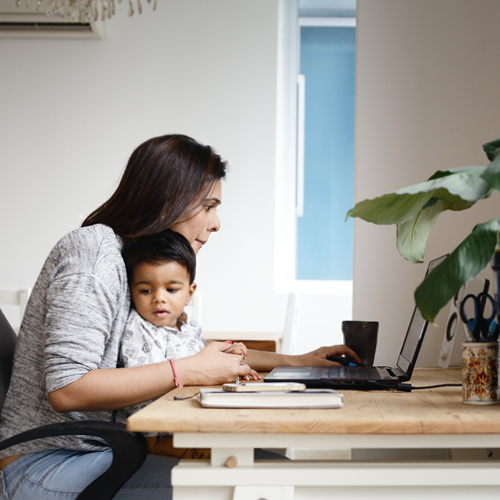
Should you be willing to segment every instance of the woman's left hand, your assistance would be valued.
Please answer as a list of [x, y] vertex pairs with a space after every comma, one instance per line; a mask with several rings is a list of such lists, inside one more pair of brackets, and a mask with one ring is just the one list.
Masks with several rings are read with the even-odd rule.
[[251, 367], [259, 372], [266, 372], [270, 371], [277, 366], [334, 366], [334, 362], [329, 360], [328, 357], [345, 355], [351, 358], [357, 363], [361, 363], [361, 360], [356, 353], [344, 345], [335, 345], [337, 346], [322, 347], [308, 353], [299, 355], [288, 355], [264, 351], [248, 350], [247, 356], [245, 362]]
[[346, 355], [359, 363], [363, 363], [357, 354], [345, 345], [334, 345], [336, 346], [325, 347], [321, 347], [311, 352], [304, 354], [295, 356], [294, 364], [302, 366], [331, 366], [332, 361], [328, 360], [328, 357]]

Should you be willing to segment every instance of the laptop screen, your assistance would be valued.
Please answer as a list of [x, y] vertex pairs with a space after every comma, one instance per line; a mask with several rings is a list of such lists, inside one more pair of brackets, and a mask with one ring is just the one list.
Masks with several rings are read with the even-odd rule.
[[[428, 323], [423, 317], [417, 307], [415, 307], [401, 350], [397, 363], [398, 367], [407, 374], [411, 375], [419, 352]], [[448, 254], [433, 260], [429, 263], [426, 275], [447, 258]]]
[[408, 373], [411, 362], [415, 359], [417, 354], [427, 326], [427, 321], [422, 316], [418, 308], [415, 308], [402, 348], [397, 361], [397, 366], [406, 373]]

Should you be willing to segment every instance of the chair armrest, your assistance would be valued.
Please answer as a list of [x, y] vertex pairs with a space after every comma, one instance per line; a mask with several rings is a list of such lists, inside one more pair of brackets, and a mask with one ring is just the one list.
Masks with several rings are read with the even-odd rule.
[[87, 435], [101, 438], [109, 445], [113, 453], [113, 459], [109, 468], [82, 491], [77, 500], [108, 500], [112, 499], [129, 478], [141, 467], [146, 458], [148, 450], [146, 438], [142, 434], [128, 431], [124, 424], [100, 421], [79, 421], [77, 422], [66, 422], [59, 424], [53, 424], [35, 428], [12, 437], [0, 443], [0, 451], [21, 443], [37, 439], [54, 436], [73, 435]]

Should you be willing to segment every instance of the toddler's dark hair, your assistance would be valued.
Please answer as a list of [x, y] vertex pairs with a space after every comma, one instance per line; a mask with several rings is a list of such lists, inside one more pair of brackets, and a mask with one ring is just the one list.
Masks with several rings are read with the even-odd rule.
[[122, 253], [125, 262], [129, 284], [131, 284], [134, 269], [141, 264], [145, 263], [158, 264], [172, 262], [176, 262], [182, 266], [187, 270], [190, 280], [190, 284], [194, 283], [196, 271], [196, 256], [189, 241], [182, 235], [169, 229], [156, 234], [142, 237], [136, 240], [133, 244], [124, 246]]

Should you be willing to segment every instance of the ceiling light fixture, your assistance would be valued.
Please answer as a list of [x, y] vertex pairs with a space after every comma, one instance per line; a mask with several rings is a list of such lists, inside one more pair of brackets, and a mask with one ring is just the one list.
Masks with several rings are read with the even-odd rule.
[[[74, 20], [81, 23], [87, 23], [98, 20], [100, 16], [101, 20], [110, 19], [115, 13], [115, 0], [50, 0], [44, 12], [49, 16], [58, 15], [65, 17], [70, 17]], [[142, 7], [141, 0], [129, 0], [128, 16], [133, 16], [136, 10], [140, 15], [142, 12]], [[153, 2], [152, 10], [156, 10], [157, 0], [147, 0], [148, 3]], [[37, 10], [39, 10], [43, 0], [35, 0], [37, 5]], [[17, 6], [20, 7], [22, 2], [21, 0], [16, 0]], [[26, 5], [29, 6], [31, 0], [26, 0]], [[121, 3], [121, 0], [117, 0], [117, 3]]]

